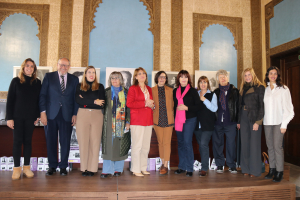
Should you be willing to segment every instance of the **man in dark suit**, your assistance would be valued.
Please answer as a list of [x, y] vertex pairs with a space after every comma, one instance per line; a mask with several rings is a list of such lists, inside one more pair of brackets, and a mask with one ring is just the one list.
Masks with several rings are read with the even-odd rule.
[[[59, 166], [61, 175], [67, 175], [66, 169], [68, 165], [68, 161], [72, 128], [76, 123], [76, 117], [79, 105], [75, 101], [76, 88], [79, 82], [77, 77], [68, 73], [70, 66], [70, 61], [66, 58], [62, 58], [58, 60], [57, 71], [45, 74], [41, 90], [39, 103], [41, 114], [41, 121], [45, 126], [45, 130], [49, 165], [49, 169], [45, 175], [51, 175], [56, 172], [57, 165]], [[57, 145], [58, 131], [59, 133], [59, 138], [61, 149], [61, 162], [58, 164], [57, 155]]]

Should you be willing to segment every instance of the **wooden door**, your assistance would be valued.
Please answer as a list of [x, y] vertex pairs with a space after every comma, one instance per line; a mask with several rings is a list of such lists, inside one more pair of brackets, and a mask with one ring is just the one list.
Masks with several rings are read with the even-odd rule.
[[280, 67], [282, 78], [283, 83], [290, 89], [295, 115], [294, 117], [288, 125], [286, 134], [285, 132], [284, 143], [285, 161], [296, 165], [300, 166], [300, 60], [298, 60], [298, 51], [284, 56], [280, 58]]

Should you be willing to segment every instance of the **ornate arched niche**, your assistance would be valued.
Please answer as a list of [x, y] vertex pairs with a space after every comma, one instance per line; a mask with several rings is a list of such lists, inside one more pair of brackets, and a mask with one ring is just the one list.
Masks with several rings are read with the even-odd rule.
[[[205, 29], [211, 25], [216, 24], [222, 25], [230, 30], [230, 31], [233, 35], [235, 44], [233, 45], [237, 51], [237, 74], [241, 74], [243, 70], [243, 41], [242, 22], [242, 18], [236, 17], [219, 16], [215, 15], [204, 14], [194, 13], [193, 16], [193, 31], [194, 37], [193, 35], [194, 53], [194, 70], [199, 70], [199, 49], [203, 43], [202, 40], [202, 35]], [[238, 86], [240, 84], [241, 80], [240, 76], [237, 77], [238, 82]]]
[[[42, 66], [46, 66], [47, 64], [48, 39], [49, 17], [49, 15], [50, 5], [46, 4], [26, 4], [6, 3], [0, 3], [0, 29], [4, 20], [11, 15], [19, 13], [25, 14], [33, 18], [34, 19], [38, 26], [38, 32], [37, 37], [39, 38], [40, 42], [40, 48], [39, 65]], [[0, 36], [1, 38], [1, 33]]]
[[[153, 69], [158, 71], [159, 67], [159, 58], [160, 52], [159, 54], [160, 44], [160, 1], [162, 0], [138, 0], [141, 2], [145, 5], [149, 15], [150, 23], [150, 28], [147, 30], [151, 31], [154, 37], [154, 50], [153, 54], [154, 60], [154, 64]], [[82, 48], [82, 66], [88, 66], [89, 50], [89, 42], [90, 32], [95, 28], [94, 21], [96, 10], [100, 5], [102, 2], [102, 0], [85, 0], [84, 11], [83, 35]], [[154, 6], [154, 4], [156, 9], [155, 11], [153, 10]]]

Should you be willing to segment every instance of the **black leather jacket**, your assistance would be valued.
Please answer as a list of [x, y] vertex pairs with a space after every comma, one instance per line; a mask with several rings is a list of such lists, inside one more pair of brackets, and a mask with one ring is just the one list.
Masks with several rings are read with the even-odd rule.
[[[259, 86], [251, 87], [246, 93], [244, 97], [244, 101], [247, 108], [248, 114], [248, 118], [249, 120], [252, 124], [257, 123], [258, 125], [262, 125], [262, 123], [264, 115], [264, 103], [263, 98], [264, 100], [265, 87], [262, 85]], [[242, 101], [242, 97], [243, 96], [239, 95], [239, 108], [242, 109], [242, 104], [241, 106]], [[237, 123], [240, 123], [241, 119], [241, 112], [239, 115], [239, 122]]]
[[[239, 91], [234, 85], [230, 84], [229, 91], [230, 89], [229, 95], [228, 106], [230, 114], [230, 121], [233, 122], [238, 122], [239, 114]], [[214, 92], [217, 96], [217, 100], [219, 101], [220, 91], [220, 89], [218, 88], [214, 90]], [[216, 111], [216, 116], [218, 119], [218, 111]]]

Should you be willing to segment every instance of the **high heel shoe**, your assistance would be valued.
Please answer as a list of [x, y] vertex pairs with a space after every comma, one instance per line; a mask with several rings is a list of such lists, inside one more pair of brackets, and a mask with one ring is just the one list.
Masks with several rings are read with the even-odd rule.
[[142, 174], [145, 175], [150, 175], [150, 172], [146, 171], [142, 171]]
[[137, 173], [133, 172], [133, 175], [139, 177], [143, 177], [145, 176], [141, 173]]

